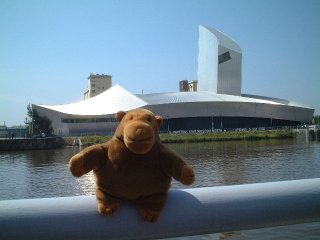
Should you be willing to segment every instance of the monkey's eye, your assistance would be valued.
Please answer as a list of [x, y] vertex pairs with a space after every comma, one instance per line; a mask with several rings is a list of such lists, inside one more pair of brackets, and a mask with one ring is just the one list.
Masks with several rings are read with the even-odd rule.
[[133, 115], [130, 115], [129, 118], [129, 120], [133, 120]]
[[151, 123], [152, 122], [152, 118], [151, 117], [147, 117], [147, 121]]

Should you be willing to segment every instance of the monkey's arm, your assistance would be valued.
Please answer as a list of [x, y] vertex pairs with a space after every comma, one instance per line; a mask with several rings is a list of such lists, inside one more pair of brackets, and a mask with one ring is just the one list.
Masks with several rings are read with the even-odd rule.
[[190, 185], [194, 182], [195, 178], [195, 175], [193, 169], [188, 165], [185, 162], [180, 156], [173, 151], [168, 148], [164, 146], [163, 147], [160, 154], [161, 157], [162, 167], [164, 171], [167, 175], [171, 176], [175, 179], [186, 185]]
[[108, 150], [108, 143], [103, 143], [105, 144], [99, 144], [88, 147], [72, 157], [69, 162], [69, 168], [72, 174], [76, 177], [80, 177], [85, 174], [91, 171], [92, 170], [96, 170], [100, 168], [104, 163], [107, 160], [108, 156], [107, 152]]

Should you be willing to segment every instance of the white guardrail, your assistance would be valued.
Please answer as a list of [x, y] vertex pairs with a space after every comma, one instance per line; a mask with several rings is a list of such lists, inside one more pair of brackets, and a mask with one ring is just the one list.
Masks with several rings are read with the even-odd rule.
[[96, 201], [94, 196], [85, 196], [39, 199], [9, 200], [0, 201], [0, 239], [6, 240], [13, 239], [134, 239], [151, 239], [203, 234], [277, 226], [320, 221], [320, 178], [300, 180], [239, 185], [199, 188], [180, 190], [170, 190], [167, 204], [158, 222], [154, 223], [145, 223], [140, 220], [137, 209], [130, 204], [126, 204], [113, 216], [105, 217], [98, 214]]

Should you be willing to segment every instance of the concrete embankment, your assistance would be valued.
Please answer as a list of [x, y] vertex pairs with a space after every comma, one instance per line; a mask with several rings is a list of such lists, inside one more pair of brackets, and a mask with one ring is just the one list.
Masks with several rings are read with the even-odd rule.
[[7, 139], [0, 139], [0, 151], [21, 150], [27, 150], [46, 149], [52, 149], [61, 147], [63, 142], [62, 138], [58, 137], [47, 137], [45, 138], [27, 138]]
[[295, 138], [303, 138], [307, 140], [307, 141], [311, 140], [312, 141], [317, 140], [315, 141], [320, 141], [320, 132], [319, 125], [311, 125], [313, 126], [302, 129], [294, 129], [293, 131]]

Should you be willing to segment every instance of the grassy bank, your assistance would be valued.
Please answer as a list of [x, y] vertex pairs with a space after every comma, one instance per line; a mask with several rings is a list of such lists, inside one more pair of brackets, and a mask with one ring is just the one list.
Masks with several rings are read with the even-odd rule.
[[[251, 140], [274, 139], [283, 139], [294, 138], [294, 134], [293, 134], [292, 130], [269, 130], [265, 131], [252, 131], [234, 132], [228, 131], [230, 132], [202, 133], [172, 134], [160, 134], [160, 138], [162, 143], [172, 143], [195, 142], [201, 142], [220, 141], [243, 140]], [[91, 145], [106, 142], [112, 138], [109, 136], [84, 136], [80, 138], [83, 146], [89, 146]], [[64, 137], [64, 146], [73, 146], [74, 137]]]
[[[80, 137], [82, 145], [83, 146], [88, 146], [96, 144], [103, 143], [111, 139], [111, 136], [82, 136]], [[64, 142], [64, 146], [73, 146], [74, 142], [74, 139], [77, 139], [77, 137], [65, 137], [63, 138]]]
[[232, 132], [218, 132], [214, 133], [196, 134], [161, 134], [161, 141], [164, 143], [172, 143], [193, 142], [200, 142], [221, 141], [244, 140], [251, 140], [274, 139], [278, 139], [293, 138], [294, 136], [292, 130], [270, 130], [266, 131], [254, 131]]

